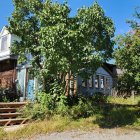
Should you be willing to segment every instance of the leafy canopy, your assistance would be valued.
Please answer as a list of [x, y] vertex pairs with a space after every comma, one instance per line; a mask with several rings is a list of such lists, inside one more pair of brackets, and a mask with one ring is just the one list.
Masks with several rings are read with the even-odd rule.
[[57, 2], [53, 2], [50, 0], [13, 0], [14, 6], [14, 10], [10, 19], [9, 17], [9, 31], [14, 34], [21, 38], [21, 41], [14, 43], [13, 52], [19, 56], [22, 63], [26, 59], [25, 54], [30, 53], [32, 56], [31, 65], [35, 75], [41, 75], [41, 77], [55, 76], [61, 73], [65, 74], [70, 71], [76, 74], [80, 74], [84, 76], [80, 69], [90, 69], [93, 73], [100, 66], [102, 62], [109, 60], [112, 56], [114, 42], [111, 40], [114, 35], [114, 26], [112, 20], [106, 16], [102, 8], [98, 4], [97, 2], [89, 7], [84, 7], [78, 10], [76, 15], [72, 17], [70, 15], [70, 9], [66, 1], [62, 4]]
[[[126, 86], [123, 85], [123, 88], [127, 87], [126, 88], [126, 89], [131, 91], [132, 90], [140, 91], [140, 56], [140, 21], [139, 23], [140, 17], [140, 13], [137, 11], [136, 10], [135, 17], [137, 17], [137, 21], [128, 21], [128, 22], [132, 28], [131, 32], [130, 32], [123, 36], [119, 36], [118, 38], [118, 42], [119, 48], [116, 50], [115, 55], [116, 60], [117, 64], [120, 68], [125, 70], [125, 74], [124, 75], [125, 77], [121, 80], [123, 84], [124, 82]], [[124, 80], [126, 81], [123, 81]]]

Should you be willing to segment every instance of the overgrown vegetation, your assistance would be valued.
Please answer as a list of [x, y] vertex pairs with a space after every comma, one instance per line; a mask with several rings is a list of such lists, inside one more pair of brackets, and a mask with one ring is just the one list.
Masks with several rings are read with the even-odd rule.
[[[25, 54], [29, 53], [33, 56], [30, 62], [33, 75], [40, 78], [43, 86], [41, 92], [37, 94], [34, 103], [30, 103], [22, 110], [24, 117], [29, 117], [34, 122], [22, 129], [11, 133], [5, 133], [1, 128], [0, 133], [0, 137], [14, 139], [37, 134], [57, 131], [61, 131], [69, 129], [92, 129], [95, 127], [107, 128], [120, 127], [135, 128], [140, 129], [140, 110], [139, 105], [140, 101], [134, 101], [140, 97], [133, 99], [127, 99], [107, 97], [100, 93], [98, 93], [91, 97], [89, 96], [65, 96], [65, 89], [66, 83], [64, 79], [67, 73], [74, 76], [74, 74], [82, 76], [83, 78], [87, 78], [87, 69], [94, 73], [100, 65], [111, 57], [113, 50], [114, 41], [111, 39], [114, 35], [114, 26], [112, 20], [105, 16], [103, 9], [99, 6], [97, 2], [88, 8], [86, 7], [79, 9], [75, 17], [69, 17], [70, 9], [66, 3], [60, 4], [57, 2], [51, 2], [51, 0], [46, 0], [45, 2], [42, 0], [13, 0], [15, 8], [11, 18], [9, 20], [10, 25], [8, 28], [10, 32], [18, 36], [21, 40], [14, 43], [13, 52], [18, 55], [22, 63], [26, 60]], [[136, 89], [138, 92], [139, 88], [139, 67], [139, 55], [136, 54], [139, 52], [139, 29], [135, 28], [135, 33], [130, 36], [126, 36], [123, 41], [124, 48], [118, 49], [115, 54], [117, 61], [121, 68], [127, 70], [127, 75], [131, 76], [135, 84], [130, 86], [129, 83], [125, 84], [130, 80], [127, 76], [121, 84], [122, 91], [127, 91]], [[68, 77], [68, 85], [70, 85], [70, 80], [71, 76]], [[129, 69], [130, 64], [135, 64]]]
[[27, 107], [22, 110], [22, 111], [26, 117], [29, 117], [33, 119], [42, 119], [49, 118], [55, 115], [61, 115], [62, 117], [65, 116], [69, 117], [73, 119], [83, 118], [91, 116], [97, 113], [96, 112], [96, 111], [100, 112], [99, 111], [98, 105], [106, 102], [106, 98], [101, 94], [97, 95], [96, 93], [93, 97], [81, 97], [83, 96], [77, 97], [65, 96], [63, 95], [59, 96], [52, 94], [52, 95], [44, 93], [39, 93], [36, 97], [36, 98], [34, 103], [29, 103]]
[[15, 89], [9, 88], [0, 88], [0, 102], [6, 102], [19, 101], [20, 94], [17, 93]]
[[[98, 67], [104, 62], [109, 60], [112, 56], [114, 42], [112, 39], [114, 35], [115, 28], [112, 19], [106, 16], [103, 10], [97, 2], [92, 5], [88, 7], [83, 7], [78, 10], [75, 16], [71, 17], [70, 14], [71, 10], [67, 3], [68, 2], [60, 3], [55, 1], [49, 0], [13, 0], [14, 8], [12, 15], [9, 19], [9, 25], [8, 29], [10, 33], [14, 34], [20, 38], [20, 40], [15, 42], [12, 48], [13, 53], [19, 56], [19, 62], [24, 63], [22, 62], [28, 61], [32, 67], [31, 68], [32, 73], [35, 77], [39, 77], [42, 83], [42, 90], [46, 92], [46, 93], [50, 93], [51, 89], [50, 84], [57, 80], [60, 83], [64, 83], [63, 90], [66, 85], [69, 89], [69, 84], [63, 81], [65, 77], [68, 72], [71, 76], [67, 79], [70, 84], [70, 78], [76, 75], [80, 75], [85, 78], [88, 73], [82, 69], [87, 69], [91, 71], [91, 74], [95, 72]], [[32, 57], [29, 61], [25, 54], [31, 54]]]
[[90, 97], [82, 97], [72, 98], [74, 99], [64, 96], [60, 96], [59, 99], [55, 97], [55, 98], [44, 93], [40, 93], [35, 102], [35, 103], [31, 104], [31, 103], [25, 108], [22, 111], [26, 117], [29, 117], [34, 120], [38, 120], [50, 119], [54, 116], [57, 116], [66, 117], [73, 120], [77, 120], [83, 118], [87, 118], [92, 116], [96, 116], [96, 122], [99, 126], [104, 127], [115, 127], [123, 125], [130, 125], [130, 121], [132, 124], [138, 121], [136, 120], [139, 119], [140, 115], [139, 110], [140, 109], [138, 105], [139, 105], [140, 97], [124, 99], [122, 98], [106, 97], [106, 98], [99, 94], [97, 97], [96, 93], [94, 96]]
[[140, 71], [139, 73], [140, 65], [140, 44], [140, 27], [139, 29], [140, 21], [140, 13], [139, 9], [136, 9], [135, 13], [134, 17], [135, 15], [136, 20], [131, 20], [127, 22], [130, 23], [130, 27], [132, 28], [130, 32], [125, 34], [126, 35], [121, 35], [118, 37], [117, 38], [118, 47], [115, 52], [115, 57], [117, 65], [124, 71], [124, 74], [119, 78], [118, 83], [118, 90], [121, 92], [127, 92], [128, 94], [132, 92], [130, 91], [136, 91], [139, 95], [140, 91]]
[[[52, 97], [48, 97], [48, 95], [42, 93], [42, 96], [38, 96], [35, 103], [33, 104], [29, 103], [27, 107], [28, 108], [24, 108], [25, 116], [31, 118], [35, 121], [29, 123], [30, 124], [19, 130], [12, 132], [8, 133], [4, 132], [1, 128], [0, 133], [0, 138], [2, 138], [9, 139], [7, 138], [14, 139], [21, 138], [33, 136], [39, 134], [46, 134], [52, 132], [58, 132], [66, 130], [91, 130], [99, 128], [122, 128], [135, 129], [140, 130], [140, 107], [138, 107], [138, 102], [140, 98], [140, 97], [126, 99], [109, 97], [102, 102], [95, 102], [94, 97], [90, 98], [85, 98], [87, 97], [81, 98], [77, 98], [78, 101], [74, 101], [71, 105], [67, 106], [67, 104], [71, 99], [68, 100], [65, 96], [60, 98], [57, 102], [52, 101], [54, 100], [56, 101], [56, 98]], [[48, 103], [46, 103], [46, 100], [48, 100]], [[124, 100], [126, 100], [124, 104], [123, 105]]]

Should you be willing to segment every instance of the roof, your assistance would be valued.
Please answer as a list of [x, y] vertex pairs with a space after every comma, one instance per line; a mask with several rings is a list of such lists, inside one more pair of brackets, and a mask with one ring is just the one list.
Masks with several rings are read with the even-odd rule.
[[4, 26], [0, 32], [0, 37], [2, 35], [5, 30], [7, 30], [6, 26]]
[[109, 72], [113, 77], [116, 77], [123, 74], [124, 72], [125, 71], [117, 67], [118, 66], [114, 64], [104, 63], [103, 64], [103, 68]]
[[114, 76], [113, 77], [117, 75], [116, 70], [117, 66], [114, 64], [107, 63], [103, 63], [103, 68], [110, 74], [112, 75], [110, 76]]

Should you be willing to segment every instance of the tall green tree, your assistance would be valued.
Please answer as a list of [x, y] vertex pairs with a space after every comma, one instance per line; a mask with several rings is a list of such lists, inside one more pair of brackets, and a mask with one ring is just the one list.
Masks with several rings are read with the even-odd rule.
[[20, 61], [24, 61], [26, 52], [32, 54], [32, 59], [31, 63], [35, 76], [40, 75], [43, 81], [44, 89], [48, 89], [50, 82], [54, 77], [59, 79], [61, 74], [61, 82], [67, 73], [80, 75], [84, 77], [86, 73], [85, 69], [90, 69], [91, 72], [95, 72], [102, 62], [109, 60], [112, 56], [114, 42], [113, 42], [112, 38], [114, 35], [114, 26], [112, 20], [106, 16], [102, 8], [96, 3], [95, 3], [89, 7], [84, 7], [78, 10], [76, 15], [70, 18], [70, 9], [66, 2], [62, 4], [48, 0], [13, 0], [14, 6], [14, 10], [10, 19], [9, 17], [9, 31], [14, 34], [21, 38], [21, 41], [14, 43], [13, 52], [21, 57]]
[[134, 21], [135, 20], [126, 21], [131, 24], [130, 25], [132, 29], [131, 31], [123, 36], [119, 36], [118, 39], [118, 46], [119, 46], [115, 53], [115, 56], [117, 64], [120, 68], [124, 70], [124, 74], [120, 79], [120, 83], [119, 87], [126, 91], [130, 91], [134, 90], [138, 92], [139, 94], [140, 90], [140, 21], [140, 14], [137, 10], [135, 13], [135, 17], [138, 19]]

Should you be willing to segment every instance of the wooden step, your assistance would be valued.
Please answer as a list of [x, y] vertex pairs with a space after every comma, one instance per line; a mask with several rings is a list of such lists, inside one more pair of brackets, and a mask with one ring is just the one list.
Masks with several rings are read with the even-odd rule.
[[19, 124], [24, 124], [30, 119], [24, 118], [17, 118], [15, 119], [1, 119], [0, 122], [0, 126], [5, 126]]
[[17, 111], [17, 108], [0, 108], [0, 113], [13, 113]]
[[23, 113], [0, 113], [0, 119], [15, 118], [22, 114]]
[[0, 108], [16, 108], [21, 107], [27, 104], [27, 102], [10, 102], [6, 103], [4, 102], [0, 102]]

